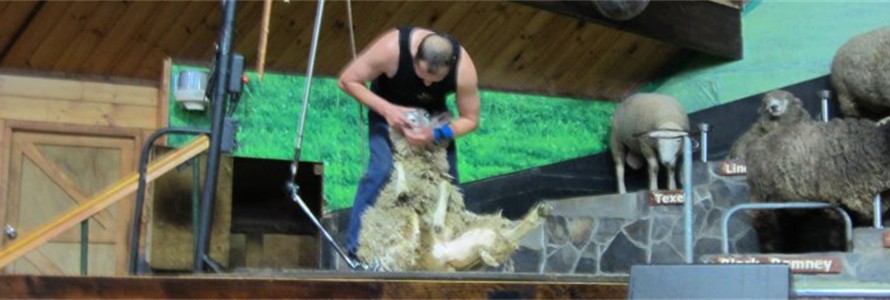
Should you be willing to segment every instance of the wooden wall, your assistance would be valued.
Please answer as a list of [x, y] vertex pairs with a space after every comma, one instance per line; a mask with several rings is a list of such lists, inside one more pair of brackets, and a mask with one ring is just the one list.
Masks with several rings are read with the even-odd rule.
[[27, 75], [0, 74], [0, 119], [7, 121], [28, 121], [72, 125], [93, 126], [150, 131], [158, 129], [158, 87], [145, 84], [117, 83]]
[[[157, 83], [145, 81], [123, 81], [74, 78], [45, 74], [0, 71], [0, 224], [15, 224], [23, 236], [38, 222], [44, 223], [109, 183], [104, 181], [87, 184], [100, 174], [111, 176], [107, 181], [112, 182], [121, 176], [136, 170], [141, 146], [145, 137], [165, 123], [166, 109], [159, 97]], [[92, 233], [95, 229], [115, 232], [113, 240], [104, 239], [101, 243], [114, 244], [115, 258], [104, 264], [112, 263], [112, 271], [119, 274], [126, 271], [126, 240], [132, 213], [132, 201], [123, 200], [113, 211], [103, 212], [106, 222], [90, 222], [91, 249], [94, 239], [102, 239]], [[48, 250], [19, 259], [28, 262], [19, 264], [22, 268], [14, 267], [14, 272], [25, 269], [44, 274], [69, 273], [72, 265], [71, 258], [79, 255], [67, 253], [59, 257], [47, 259]], [[23, 166], [35, 170], [35, 164], [45, 175], [35, 175], [42, 179], [32, 183], [35, 172], [24, 177]], [[24, 194], [27, 189], [52, 191], [58, 189], [57, 197], [44, 196], [54, 193]], [[102, 151], [113, 154], [113, 165], [101, 164], [109, 157], [98, 157]], [[29, 215], [21, 215], [24, 211], [37, 212], [38, 221]], [[109, 214], [115, 218], [114, 226], [107, 227]], [[5, 236], [0, 239], [0, 247], [10, 242]], [[52, 149], [76, 149], [67, 154]], [[79, 241], [77, 229], [73, 229], [74, 241]], [[51, 263], [37, 263], [34, 257], [42, 255], [41, 261]], [[71, 243], [70, 238], [55, 242]], [[78, 170], [89, 170], [87, 174], [79, 174]], [[42, 138], [29, 138], [36, 134]], [[108, 247], [96, 244], [96, 248]]]
[[[336, 76], [352, 57], [348, 23], [354, 24], [355, 45], [361, 50], [379, 34], [395, 26], [413, 24], [451, 33], [460, 40], [471, 56], [478, 70], [480, 87], [489, 89], [572, 96], [581, 98], [616, 100], [662, 73], [681, 53], [681, 47], [661, 41], [556, 14], [511, 1], [398, 1], [351, 1], [352, 20], [347, 12], [347, 3], [343, 1], [327, 2], [324, 13], [315, 67], [317, 76]], [[219, 31], [221, 14], [220, 1], [0, 1], [0, 67], [153, 80], [162, 72], [160, 62], [167, 56], [185, 60], [211, 61]], [[318, 1], [273, 1], [265, 69], [291, 73], [305, 73]], [[255, 67], [263, 1], [238, 1], [233, 49], [244, 55], [250, 68]]]

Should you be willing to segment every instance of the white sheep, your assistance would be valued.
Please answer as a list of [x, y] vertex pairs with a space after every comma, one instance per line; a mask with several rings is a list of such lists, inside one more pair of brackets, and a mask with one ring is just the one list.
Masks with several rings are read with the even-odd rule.
[[837, 94], [841, 112], [844, 116], [855, 117], [866, 117], [875, 120], [885, 117], [890, 113], [890, 50], [890, 27], [884, 27], [854, 37], [844, 44], [836, 53], [831, 66], [831, 80]]
[[622, 102], [613, 114], [610, 146], [615, 168], [619, 193], [626, 193], [624, 177], [624, 162], [636, 170], [642, 166], [641, 154], [648, 166], [649, 176], [649, 190], [657, 190], [657, 176], [659, 168], [659, 162], [667, 168], [669, 189], [676, 189], [675, 178], [675, 171], [677, 159], [680, 153], [682, 142], [681, 137], [688, 135], [689, 125], [687, 114], [681, 105], [674, 98], [665, 95], [648, 93], [640, 93], [631, 96]]
[[[519, 239], [542, 224], [549, 208], [543, 205], [533, 208], [527, 216], [517, 223], [496, 214], [475, 214], [465, 209], [464, 199], [458, 186], [452, 183], [446, 154], [447, 142], [422, 148], [410, 146], [405, 140], [400, 130], [390, 129], [390, 135], [393, 151], [394, 168], [389, 180], [381, 191], [375, 204], [367, 209], [362, 217], [362, 227], [357, 255], [364, 261], [375, 262], [385, 271], [450, 271], [474, 269], [485, 266], [497, 266], [505, 262], [518, 247]], [[432, 126], [440, 126], [436, 120], [420, 122]]]

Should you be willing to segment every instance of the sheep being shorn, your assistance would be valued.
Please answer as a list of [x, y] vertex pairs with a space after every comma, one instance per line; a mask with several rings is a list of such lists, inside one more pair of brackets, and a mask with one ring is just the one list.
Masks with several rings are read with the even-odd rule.
[[890, 27], [884, 27], [854, 37], [844, 44], [836, 53], [831, 66], [831, 80], [838, 97], [841, 113], [846, 116], [855, 117], [865, 117], [875, 120], [888, 116], [890, 112], [890, 50]]
[[[748, 145], [754, 140], [761, 137], [774, 129], [790, 124], [812, 119], [807, 111], [802, 108], [802, 102], [792, 94], [783, 90], [775, 90], [764, 95], [761, 105], [758, 109], [759, 117], [749, 130], [747, 131], [734, 142], [728, 154], [728, 159], [744, 159], [745, 151]], [[788, 106], [796, 106], [802, 109], [790, 108]]]
[[[785, 123], [750, 142], [745, 151], [747, 178], [753, 200], [760, 202], [804, 202], [808, 201], [823, 202], [839, 205], [864, 221], [873, 217], [873, 200], [875, 195], [890, 188], [890, 140], [872, 121], [856, 119], [834, 119], [826, 123], [802, 117], [798, 122]], [[786, 99], [789, 103], [786, 114], [797, 114], [790, 110], [806, 111], [794, 97]], [[883, 207], [887, 207], [886, 199]]]
[[648, 165], [649, 181], [649, 190], [657, 190], [657, 176], [660, 162], [666, 167], [668, 176], [668, 189], [676, 189], [675, 178], [674, 174], [677, 160], [681, 150], [683, 136], [687, 135], [689, 128], [688, 116], [680, 104], [673, 98], [665, 95], [646, 93], [641, 93], [630, 96], [621, 103], [613, 115], [610, 142], [610, 148], [614, 163], [619, 193], [626, 193], [624, 177], [624, 163], [635, 169], [641, 168], [644, 162]]
[[[383, 271], [450, 271], [474, 269], [486, 266], [498, 266], [507, 260], [518, 247], [519, 240], [527, 233], [542, 224], [548, 209], [544, 206], [536, 206], [520, 222], [514, 222], [497, 214], [487, 215], [478, 215], [466, 210], [461, 192], [448, 173], [449, 167], [446, 156], [446, 144], [433, 145], [425, 148], [417, 148], [407, 144], [400, 130], [389, 130], [393, 149], [394, 169], [388, 182], [380, 193], [375, 204], [367, 209], [362, 218], [361, 241], [356, 254], [365, 262], [376, 262]], [[431, 125], [440, 126], [440, 122], [432, 121]]]

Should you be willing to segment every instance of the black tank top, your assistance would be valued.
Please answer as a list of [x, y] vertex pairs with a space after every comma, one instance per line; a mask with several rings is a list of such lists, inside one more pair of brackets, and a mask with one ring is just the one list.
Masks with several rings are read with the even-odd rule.
[[[398, 27], [400, 51], [397, 73], [390, 79], [385, 73], [372, 80], [371, 91], [388, 101], [401, 106], [422, 108], [433, 114], [447, 111], [445, 100], [447, 95], [456, 92], [456, 75], [460, 57], [460, 45], [455, 39], [448, 37], [452, 44], [457, 58], [444, 79], [427, 87], [415, 72], [413, 56], [411, 56], [410, 43], [411, 34], [414, 28], [409, 26]], [[369, 110], [369, 117], [380, 117], [375, 111]]]

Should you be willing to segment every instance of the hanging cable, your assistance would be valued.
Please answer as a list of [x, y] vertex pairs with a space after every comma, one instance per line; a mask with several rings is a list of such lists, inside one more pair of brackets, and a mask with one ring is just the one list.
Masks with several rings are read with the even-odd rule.
[[353, 19], [351, 5], [351, 0], [346, 0], [347, 7], [348, 21], [348, 25], [350, 37], [350, 41], [351, 51], [353, 59], [357, 57], [355, 41], [353, 25]]
[[[355, 38], [353, 23], [353, 18], [351, 4], [351, 0], [346, 0], [348, 20], [348, 24], [350, 40], [350, 46], [353, 62], [357, 57]], [[362, 141], [361, 154], [361, 159], [363, 163], [368, 156], [367, 136], [367, 132], [363, 130], [359, 130], [360, 132], [360, 137]], [[360, 123], [360, 126], [368, 124], [364, 117], [365, 115], [364, 108], [362, 104], [358, 102], [358, 115]]]
[[291, 198], [298, 205], [317, 228], [322, 236], [328, 241], [352, 269], [360, 269], [364, 270], [375, 269], [378, 267], [369, 266], [352, 260], [327, 231], [305, 202], [299, 197], [299, 187], [296, 183], [296, 177], [301, 153], [303, 136], [310, 95], [313, 71], [315, 62], [319, 36], [323, 13], [325, 0], [319, 0], [313, 30], [313, 35], [310, 50], [310, 55], [307, 69], [306, 82], [302, 106], [302, 110], [299, 122], [298, 132], [295, 144], [293, 161], [290, 167], [290, 175], [285, 187]]

